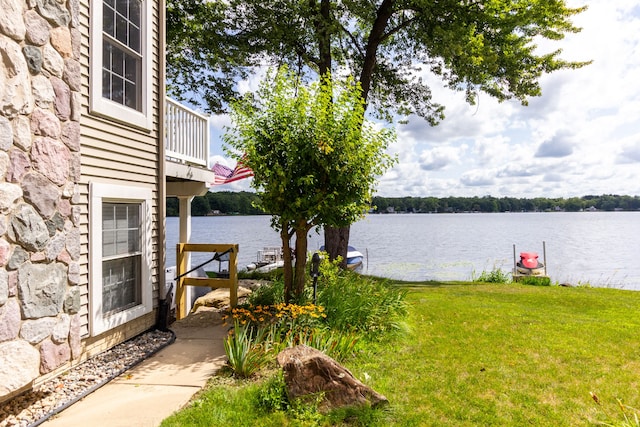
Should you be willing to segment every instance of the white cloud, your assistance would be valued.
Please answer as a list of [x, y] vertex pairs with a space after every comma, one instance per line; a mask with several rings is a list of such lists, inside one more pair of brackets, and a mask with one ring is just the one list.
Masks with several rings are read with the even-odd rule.
[[434, 101], [444, 103], [446, 118], [439, 126], [430, 127], [420, 119], [412, 119], [406, 127], [399, 127], [399, 137], [404, 138], [398, 147], [400, 163], [380, 182], [379, 193], [385, 196], [457, 196], [490, 194], [498, 196], [536, 197], [540, 196], [563, 197], [608, 193], [640, 195], [640, 79], [640, 0], [568, 0], [570, 8], [588, 4], [588, 10], [574, 18], [575, 25], [583, 28], [582, 32], [568, 35], [563, 41], [540, 43], [539, 50], [549, 52], [561, 47], [563, 59], [578, 61], [593, 60], [592, 64], [578, 70], [565, 70], [541, 77], [542, 96], [531, 99], [527, 108], [516, 102], [499, 103], [486, 95], [480, 94], [478, 106], [467, 105], [462, 94], [445, 89], [433, 76], [424, 75], [433, 86]]
[[[387, 151], [398, 156], [398, 163], [379, 180], [378, 194], [384, 196], [434, 196], [438, 197], [483, 195], [523, 197], [566, 197], [608, 193], [640, 195], [640, 0], [567, 0], [569, 7], [588, 5], [588, 10], [574, 18], [574, 23], [583, 29], [580, 33], [570, 34], [563, 41], [539, 43], [539, 50], [547, 52], [562, 48], [562, 58], [574, 61], [594, 60], [592, 64], [578, 70], [565, 70], [541, 77], [542, 96], [531, 99], [527, 108], [514, 101], [500, 103], [485, 94], [479, 94], [477, 106], [469, 106], [464, 100], [464, 94], [446, 89], [436, 77], [423, 72], [423, 76], [432, 86], [433, 100], [446, 106], [446, 118], [439, 126], [431, 127], [422, 119], [412, 118], [408, 124], [397, 126], [398, 141]], [[227, 116], [215, 116], [209, 121], [212, 132], [212, 154], [223, 155], [220, 136], [230, 123]], [[240, 85], [241, 90], [256, 89], [259, 77]]]

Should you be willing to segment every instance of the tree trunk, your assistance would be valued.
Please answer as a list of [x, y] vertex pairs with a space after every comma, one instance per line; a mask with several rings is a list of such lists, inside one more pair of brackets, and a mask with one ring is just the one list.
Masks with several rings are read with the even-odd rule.
[[347, 265], [347, 257], [350, 229], [350, 225], [345, 227], [325, 227], [324, 231], [325, 239], [325, 250], [329, 255], [329, 259], [332, 261], [339, 256], [343, 258], [340, 264], [341, 268], [345, 269]]
[[308, 228], [305, 220], [301, 220], [296, 229], [296, 240], [295, 245], [296, 249], [295, 266], [294, 291], [295, 296], [298, 300], [303, 294], [306, 280], [307, 242], [307, 234]]
[[283, 268], [284, 280], [284, 300], [288, 303], [292, 298], [293, 279], [292, 258], [292, 254], [290, 246], [290, 240], [288, 232], [288, 227], [283, 225], [283, 226], [280, 232], [282, 244], [283, 252], [283, 258], [284, 264]]

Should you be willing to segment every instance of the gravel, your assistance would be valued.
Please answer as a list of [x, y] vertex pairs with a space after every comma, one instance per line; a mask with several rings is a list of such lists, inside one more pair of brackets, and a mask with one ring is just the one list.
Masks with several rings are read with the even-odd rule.
[[23, 427], [36, 426], [45, 421], [50, 417], [104, 384], [174, 341], [175, 337], [172, 331], [163, 332], [156, 330], [146, 332], [133, 338], [91, 358], [81, 364], [33, 389], [6, 402], [0, 408], [0, 427], [18, 426]]

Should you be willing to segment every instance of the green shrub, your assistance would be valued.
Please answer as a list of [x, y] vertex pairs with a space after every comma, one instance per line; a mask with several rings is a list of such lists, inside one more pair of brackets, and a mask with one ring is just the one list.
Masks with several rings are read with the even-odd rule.
[[[326, 317], [325, 322], [332, 329], [345, 332], [358, 332], [370, 338], [375, 338], [390, 332], [397, 332], [406, 328], [405, 318], [407, 311], [407, 306], [405, 301], [406, 291], [390, 286], [388, 281], [382, 281], [369, 278], [347, 271], [336, 273], [333, 267], [329, 266], [327, 275], [322, 269], [321, 284], [319, 281], [318, 304], [325, 307]], [[328, 264], [322, 263], [323, 268]]]
[[498, 268], [494, 268], [493, 270], [488, 272], [484, 271], [476, 278], [472, 278], [472, 282], [493, 283], [507, 283], [511, 282], [511, 279], [509, 273], [505, 273], [502, 269]]
[[271, 355], [261, 346], [264, 336], [264, 329], [254, 329], [247, 325], [243, 325], [236, 321], [233, 329], [230, 333], [224, 340], [224, 348], [228, 359], [228, 363], [236, 376], [243, 378], [249, 377], [267, 365], [271, 360]]
[[289, 408], [289, 404], [286, 387], [282, 371], [278, 370], [276, 374], [264, 382], [258, 391], [256, 406], [267, 412], [285, 411]]
[[270, 306], [285, 302], [284, 301], [284, 282], [281, 280], [275, 280], [270, 282], [265, 283], [258, 287], [249, 295], [247, 300], [250, 305], [255, 306]]

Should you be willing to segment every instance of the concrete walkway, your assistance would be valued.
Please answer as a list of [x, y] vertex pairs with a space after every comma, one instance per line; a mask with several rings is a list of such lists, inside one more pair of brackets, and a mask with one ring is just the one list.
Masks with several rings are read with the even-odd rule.
[[154, 355], [42, 424], [46, 427], [98, 427], [102, 426], [117, 427], [154, 427], [160, 425], [161, 421], [184, 406], [190, 399], [226, 361], [223, 342], [227, 327], [223, 326], [216, 312], [201, 312], [174, 323], [170, 327], [176, 334], [176, 341]]

